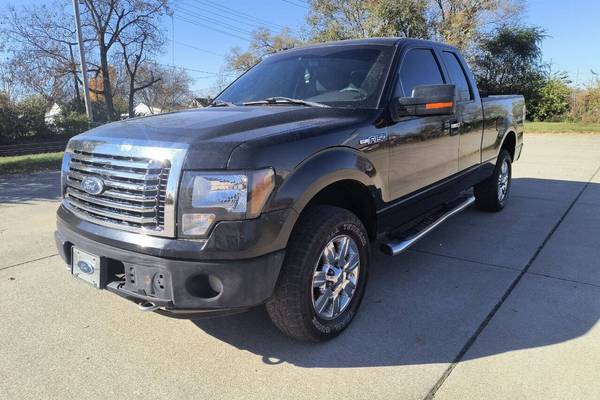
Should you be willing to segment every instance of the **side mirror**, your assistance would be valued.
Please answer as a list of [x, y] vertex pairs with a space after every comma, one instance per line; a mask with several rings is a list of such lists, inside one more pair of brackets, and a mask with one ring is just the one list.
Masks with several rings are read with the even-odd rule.
[[451, 115], [455, 113], [456, 97], [456, 90], [455, 85], [449, 84], [440, 84], [438, 85], [419, 85], [414, 88], [411, 97], [394, 98], [392, 101], [391, 112], [392, 118], [396, 121], [402, 117], [407, 116]]

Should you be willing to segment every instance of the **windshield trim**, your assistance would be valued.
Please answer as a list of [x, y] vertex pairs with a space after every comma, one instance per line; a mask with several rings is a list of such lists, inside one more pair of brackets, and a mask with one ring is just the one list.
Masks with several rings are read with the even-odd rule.
[[393, 74], [395, 74], [398, 56], [398, 51], [399, 47], [397, 42], [393, 45], [394, 49], [390, 61], [388, 65], [388, 70], [385, 76], [385, 82], [383, 86], [378, 100], [376, 109], [380, 110], [386, 107], [386, 104], [381, 104], [384, 100], [389, 92], [390, 86], [394, 84]]

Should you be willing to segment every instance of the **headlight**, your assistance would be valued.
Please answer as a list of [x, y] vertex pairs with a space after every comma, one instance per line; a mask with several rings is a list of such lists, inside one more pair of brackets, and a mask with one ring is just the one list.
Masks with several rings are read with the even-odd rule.
[[189, 237], [204, 237], [216, 221], [249, 219], [259, 217], [263, 207], [274, 187], [274, 173], [271, 168], [261, 170], [245, 172], [206, 172], [188, 171], [183, 174], [179, 199], [179, 214], [180, 218], [179, 229], [180, 236]]

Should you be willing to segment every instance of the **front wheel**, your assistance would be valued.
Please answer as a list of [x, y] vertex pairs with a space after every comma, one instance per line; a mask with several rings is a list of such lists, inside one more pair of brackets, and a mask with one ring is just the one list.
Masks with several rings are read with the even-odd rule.
[[476, 200], [476, 206], [480, 209], [487, 211], [499, 211], [503, 209], [507, 201], [510, 192], [512, 171], [512, 160], [510, 155], [507, 150], [502, 149], [499, 155], [493, 174], [488, 179], [474, 186], [474, 192]]
[[361, 221], [353, 213], [341, 208], [329, 206], [314, 206], [305, 212], [294, 229], [276, 289], [273, 298], [265, 305], [274, 324], [283, 332], [294, 339], [319, 342], [331, 339], [343, 331], [351, 322], [361, 302], [367, 279], [367, 270], [369, 259], [369, 243], [366, 231]]

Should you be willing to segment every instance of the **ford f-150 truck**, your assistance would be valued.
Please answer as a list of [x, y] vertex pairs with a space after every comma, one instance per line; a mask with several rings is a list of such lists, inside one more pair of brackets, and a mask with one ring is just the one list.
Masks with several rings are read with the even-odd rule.
[[411, 39], [383, 38], [326, 43], [293, 49], [266, 58], [227, 87], [208, 107], [122, 121], [98, 127], [69, 140], [62, 166], [62, 203], [57, 213], [56, 244], [72, 275], [137, 303], [140, 309], [183, 318], [238, 312], [264, 304], [276, 327], [293, 338], [312, 341], [329, 340], [347, 327], [357, 312], [367, 284], [370, 252], [378, 246], [389, 255], [399, 254], [447, 218], [472, 204], [485, 211], [500, 211], [511, 193], [511, 163], [519, 158], [523, 143], [524, 100], [522, 96], [481, 96], [465, 60], [453, 46]]

